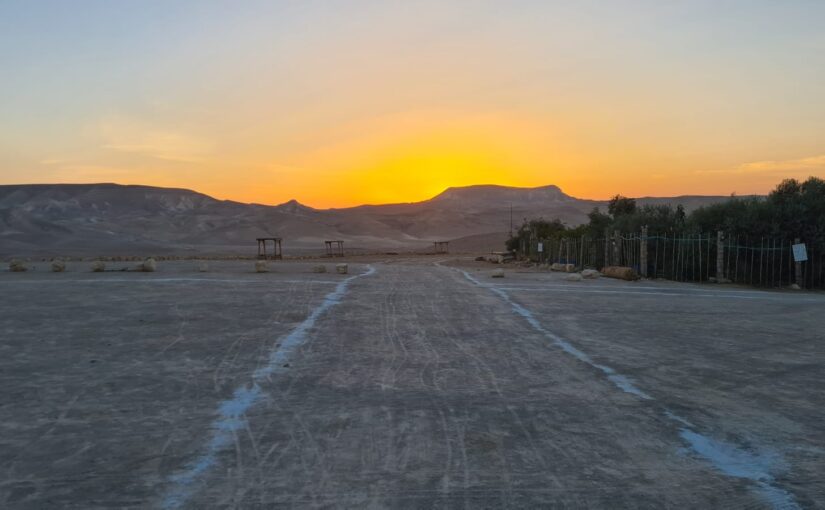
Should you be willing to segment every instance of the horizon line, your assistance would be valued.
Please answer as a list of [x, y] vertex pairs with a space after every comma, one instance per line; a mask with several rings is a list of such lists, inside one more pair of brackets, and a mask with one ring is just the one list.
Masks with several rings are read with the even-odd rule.
[[[217, 201], [232, 202], [248, 205], [253, 205], [269, 207], [277, 207], [287, 205], [293, 202], [301, 206], [321, 211], [326, 210], [332, 210], [353, 209], [363, 207], [370, 207], [419, 204], [433, 200], [450, 190], [474, 188], [479, 187], [492, 187], [516, 190], [537, 190], [545, 188], [555, 188], [564, 195], [575, 200], [595, 202], [606, 202], [611, 199], [586, 198], [569, 195], [559, 186], [554, 184], [548, 184], [536, 186], [512, 186], [490, 183], [484, 183], [461, 186], [449, 186], [427, 199], [417, 201], [405, 202], [365, 203], [355, 205], [335, 207], [316, 207], [303, 202], [295, 197], [280, 203], [266, 203], [251, 201], [244, 201], [228, 198], [220, 198], [193, 188], [174, 186], [161, 186], [148, 184], [107, 182], [67, 182], [47, 183], [18, 183], [0, 184], [0, 188], [4, 187], [97, 186], [141, 187], [168, 190], [185, 191], [202, 195]], [[697, 197], [742, 197], [767, 196], [763, 194], [756, 194], [738, 195], [735, 191], [727, 194], [690, 194], [667, 196], [655, 196], [651, 195], [639, 196], [629, 196], [618, 193], [612, 196], [621, 196], [637, 200], [650, 199], [675, 199]]]

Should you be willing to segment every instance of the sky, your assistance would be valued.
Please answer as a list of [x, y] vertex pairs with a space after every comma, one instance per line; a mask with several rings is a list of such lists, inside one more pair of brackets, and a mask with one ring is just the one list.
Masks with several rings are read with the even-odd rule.
[[822, 0], [560, 1], [347, 1], [1, 0], [0, 5], [0, 184], [110, 182], [190, 188], [223, 199], [274, 204], [294, 199], [317, 208], [425, 200], [453, 185], [496, 184], [527, 187], [554, 184], [575, 197], [604, 199], [618, 193], [627, 196], [766, 193], [783, 178], [825, 177], [825, 4]]

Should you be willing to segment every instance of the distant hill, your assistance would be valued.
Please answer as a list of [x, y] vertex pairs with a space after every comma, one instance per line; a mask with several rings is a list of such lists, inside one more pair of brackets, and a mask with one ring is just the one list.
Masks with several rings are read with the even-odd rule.
[[[524, 218], [558, 218], [572, 226], [586, 221], [586, 214], [595, 206], [605, 207], [606, 202], [578, 199], [565, 194], [556, 186], [525, 188], [485, 185], [451, 188], [429, 200], [415, 203], [362, 206], [338, 209], [313, 209], [294, 200], [275, 206], [218, 200], [192, 190], [133, 185], [101, 184], [0, 185], [0, 256], [27, 255], [136, 255], [155, 253], [252, 253], [256, 236], [283, 237], [285, 254], [309, 253], [322, 250], [324, 239], [344, 239], [347, 248], [408, 250], [426, 248], [433, 240], [456, 240], [455, 248], [482, 249], [484, 238], [497, 245], [509, 229], [511, 209], [514, 225], [519, 225]], [[727, 199], [719, 196], [687, 196], [670, 198], [644, 197], [638, 203], [682, 203], [688, 210]]]

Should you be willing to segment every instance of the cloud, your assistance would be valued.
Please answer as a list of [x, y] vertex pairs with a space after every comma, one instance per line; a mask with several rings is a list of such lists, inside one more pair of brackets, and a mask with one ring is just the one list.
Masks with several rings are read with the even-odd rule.
[[210, 151], [209, 145], [203, 141], [191, 135], [175, 130], [155, 127], [134, 120], [119, 118], [111, 118], [100, 122], [100, 134], [104, 141], [102, 148], [115, 151], [135, 154], [160, 160], [178, 162], [201, 162], [206, 159]]
[[52, 177], [63, 180], [75, 182], [77, 181], [86, 182], [99, 182], [116, 180], [130, 177], [133, 171], [129, 169], [102, 165], [71, 164], [59, 165], [58, 168], [51, 172]]
[[801, 158], [784, 160], [767, 160], [744, 163], [732, 168], [719, 169], [699, 170], [693, 172], [694, 174], [703, 175], [717, 175], [724, 174], [731, 175], [776, 176], [780, 177], [787, 176], [806, 176], [817, 174], [825, 174], [825, 155], [820, 155]]
[[796, 159], [784, 160], [769, 160], [746, 163], [737, 167], [738, 173], [748, 174], [751, 173], [796, 173], [804, 171], [812, 172], [821, 171], [825, 171], [825, 155], [814, 156]]

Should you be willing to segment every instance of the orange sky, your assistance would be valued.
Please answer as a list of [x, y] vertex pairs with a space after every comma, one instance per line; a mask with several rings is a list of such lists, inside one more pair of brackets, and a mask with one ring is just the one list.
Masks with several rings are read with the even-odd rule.
[[577, 3], [525, 2], [517, 8], [506, 3], [481, 1], [469, 5], [423, 1], [415, 5], [366, 2], [291, 3], [147, 2], [134, 6], [11, 1], [0, 7], [0, 64], [6, 78], [0, 82], [0, 183], [57, 182], [120, 182], [191, 188], [221, 198], [276, 204], [293, 198], [316, 207], [424, 200], [452, 186], [488, 183], [518, 186], [557, 185], [571, 195], [587, 198], [647, 195], [765, 193], [784, 177], [825, 176], [825, 65], [825, 37], [817, 22], [825, 12], [818, 3], [692, 2], [676, 6], [642, 1]]

